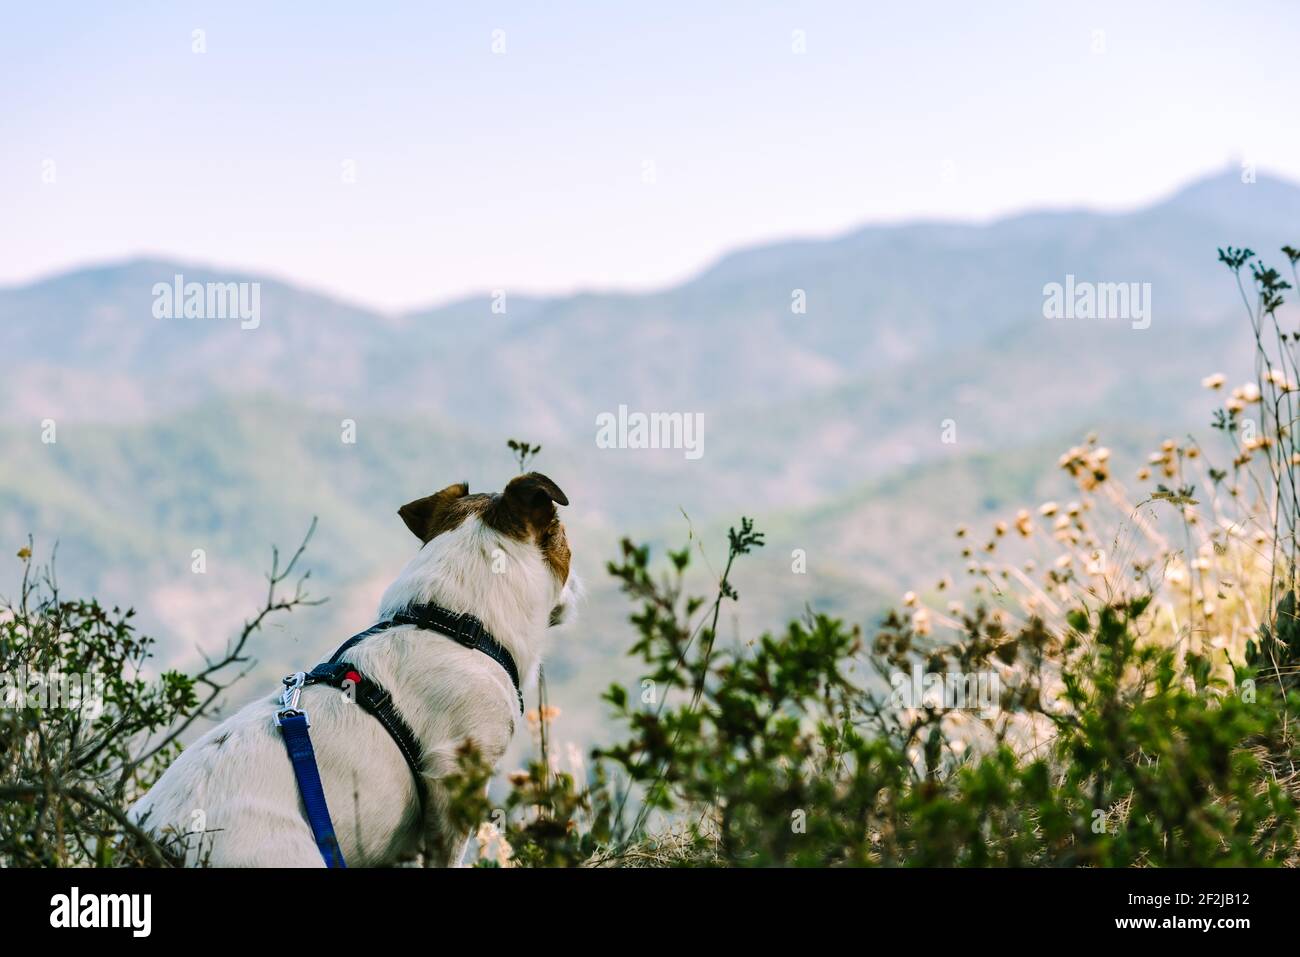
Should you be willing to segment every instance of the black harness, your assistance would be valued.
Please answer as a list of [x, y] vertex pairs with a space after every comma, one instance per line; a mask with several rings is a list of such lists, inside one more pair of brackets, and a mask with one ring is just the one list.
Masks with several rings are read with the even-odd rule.
[[390, 692], [364, 675], [345, 658], [347, 652], [363, 640], [391, 628], [408, 625], [448, 636], [463, 646], [481, 652], [499, 664], [508, 673], [515, 690], [521, 715], [524, 709], [518, 669], [513, 657], [485, 628], [476, 616], [456, 613], [432, 603], [414, 603], [397, 613], [349, 639], [327, 660], [306, 673], [298, 672], [283, 679], [286, 687], [277, 716], [308, 813], [309, 822], [328, 867], [345, 866], [335, 840], [307, 731], [306, 713], [298, 707], [301, 688], [318, 683], [340, 688], [351, 688], [354, 701], [376, 718], [396, 743], [412, 773], [422, 807], [428, 795], [420, 769], [422, 752], [417, 738], [394, 705]]

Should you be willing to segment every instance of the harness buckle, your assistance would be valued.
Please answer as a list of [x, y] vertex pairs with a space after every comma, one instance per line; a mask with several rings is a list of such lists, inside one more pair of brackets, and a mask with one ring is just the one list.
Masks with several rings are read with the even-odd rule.
[[462, 613], [457, 618], [455, 638], [460, 643], [468, 647], [474, 648], [480, 644], [484, 631], [483, 623], [474, 615], [467, 613]]
[[301, 714], [306, 719], [306, 714], [298, 707], [301, 693], [306, 681], [306, 672], [299, 671], [284, 677], [283, 682], [285, 689], [282, 693], [280, 701], [282, 707], [276, 714], [276, 725], [281, 725], [284, 718]]

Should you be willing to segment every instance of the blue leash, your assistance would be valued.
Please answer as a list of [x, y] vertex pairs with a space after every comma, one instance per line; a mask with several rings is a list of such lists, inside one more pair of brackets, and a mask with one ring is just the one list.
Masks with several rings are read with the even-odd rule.
[[282, 708], [276, 716], [292, 765], [313, 835], [327, 868], [347, 868], [334, 831], [308, 730], [309, 724], [306, 713], [297, 706], [306, 678], [304, 671], [284, 678], [286, 688], [281, 698]]

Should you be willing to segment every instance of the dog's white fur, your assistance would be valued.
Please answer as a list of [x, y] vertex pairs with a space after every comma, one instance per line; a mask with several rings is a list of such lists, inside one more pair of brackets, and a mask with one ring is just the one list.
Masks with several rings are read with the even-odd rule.
[[[394, 627], [362, 642], [348, 652], [348, 660], [390, 692], [396, 706], [423, 746], [423, 770], [429, 797], [422, 820], [411, 770], [381, 724], [334, 688], [317, 684], [303, 690], [300, 706], [309, 714], [312, 741], [339, 844], [349, 866], [384, 866], [424, 854], [426, 863], [441, 866], [459, 864], [469, 835], [453, 833], [447, 821], [447, 790], [440, 780], [455, 769], [457, 749], [471, 739], [493, 767], [505, 752], [518, 718], [517, 698], [509, 676], [497, 662], [446, 637], [409, 627]], [[186, 862], [225, 866], [323, 867], [300, 800], [297, 783], [275, 720], [279, 692], [249, 705], [189, 746], [129, 814], [154, 834], [188, 834]], [[378, 616], [383, 619], [413, 601], [432, 601], [453, 611], [474, 613], [514, 658], [525, 681], [534, 674], [552, 610], [571, 603], [575, 581], [560, 582], [535, 543], [510, 538], [471, 514], [461, 525], [429, 540], [382, 595]]]

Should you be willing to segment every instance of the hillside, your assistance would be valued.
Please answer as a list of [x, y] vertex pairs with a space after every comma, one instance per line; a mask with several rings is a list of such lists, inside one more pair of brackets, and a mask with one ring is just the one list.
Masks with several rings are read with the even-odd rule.
[[[538, 465], [567, 489], [576, 566], [591, 587], [584, 620], [558, 634], [550, 668], [553, 700], [574, 710], [558, 733], [585, 740], [600, 721], [591, 691], [627, 668], [625, 608], [602, 571], [622, 535], [676, 547], [692, 527], [716, 560], [727, 524], [748, 513], [769, 531], [768, 547], [746, 561], [738, 580], [745, 615], [723, 634], [749, 634], [813, 605], [865, 620], [954, 564], [952, 525], [1053, 494], [1051, 467], [1061, 449], [1095, 427], [1130, 465], [1160, 437], [1206, 426], [1213, 401], [1198, 384], [1211, 371], [1244, 379], [1251, 363], [1237, 293], [1213, 250], [1232, 242], [1265, 251], [1297, 238], [1300, 187], [1270, 179], [1246, 186], [1233, 174], [1196, 183], [1153, 207], [1124, 214], [1041, 212], [982, 225], [923, 224], [867, 228], [833, 240], [774, 244], [729, 255], [682, 286], [647, 295], [508, 296], [505, 315], [492, 313], [488, 296], [406, 315], [386, 315], [261, 277], [220, 275], [193, 265], [145, 260], [81, 270], [0, 292], [0, 320], [8, 373], [0, 385], [0, 532], [15, 548], [32, 532], [43, 554], [56, 542], [66, 587], [137, 607], [170, 661], [221, 641], [257, 600], [271, 544], [292, 547], [315, 515], [321, 527], [309, 554], [315, 591], [331, 602], [294, 618], [256, 651], [269, 681], [368, 623], [377, 596], [414, 546], [394, 512], [405, 501], [462, 478], [474, 488], [499, 488], [512, 472], [506, 437], [544, 442]], [[154, 319], [150, 289], [177, 272], [188, 278], [262, 282], [259, 328], [214, 320]], [[599, 448], [593, 442], [595, 415], [619, 407], [704, 413], [704, 456]], [[1042, 287], [1066, 276], [1152, 283], [1152, 325], [1138, 330], [1125, 320], [1045, 320]], [[794, 548], [809, 554], [809, 574], [790, 573]], [[41, 442], [43, 419], [57, 420], [58, 442]], [[807, 313], [790, 312], [794, 289], [806, 291]], [[190, 571], [195, 548], [206, 551], [206, 574]], [[341, 441], [343, 419], [356, 422], [357, 442]], [[955, 422], [956, 443], [941, 441], [944, 420]]]

